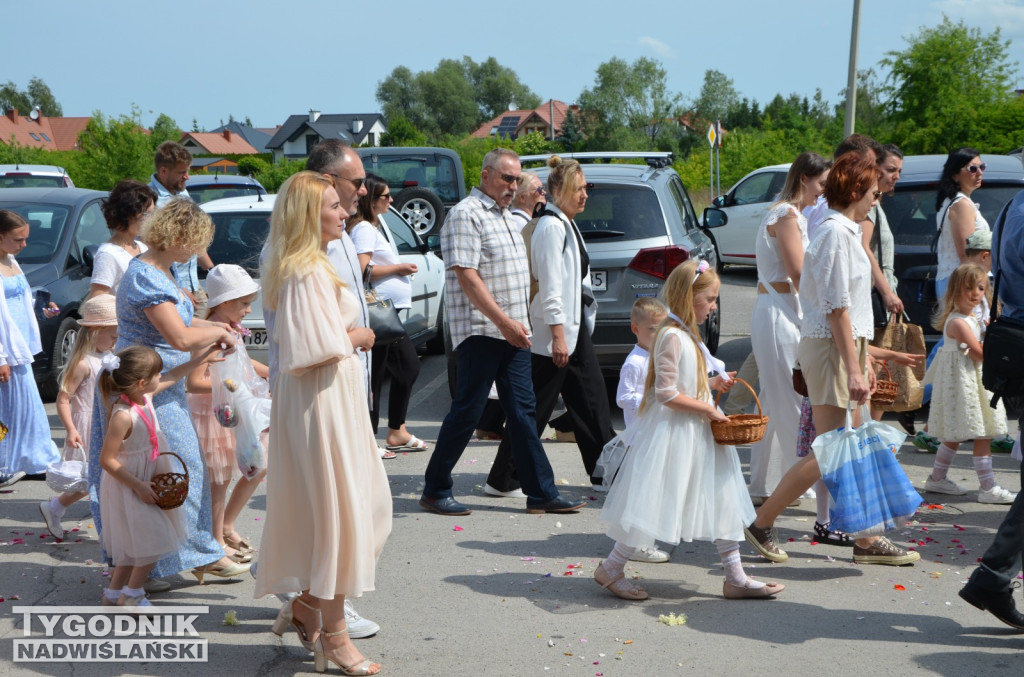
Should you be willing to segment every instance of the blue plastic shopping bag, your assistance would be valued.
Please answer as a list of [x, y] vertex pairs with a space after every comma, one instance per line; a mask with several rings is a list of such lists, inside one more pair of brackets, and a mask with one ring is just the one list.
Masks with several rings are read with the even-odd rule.
[[852, 427], [850, 411], [847, 411], [847, 426], [818, 436], [812, 445], [823, 477], [832, 497], [831, 528], [855, 535], [879, 534], [903, 525], [923, 501], [898, 463], [895, 453], [907, 437], [904, 433], [890, 426], [872, 420], [867, 407], [862, 407], [864, 424], [856, 428]]

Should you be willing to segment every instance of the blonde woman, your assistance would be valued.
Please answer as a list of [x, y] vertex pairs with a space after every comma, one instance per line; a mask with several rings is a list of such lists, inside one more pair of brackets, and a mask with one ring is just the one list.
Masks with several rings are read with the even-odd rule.
[[316, 671], [323, 672], [329, 660], [350, 675], [376, 675], [381, 666], [366, 659], [347, 636], [344, 607], [346, 597], [357, 597], [375, 588], [375, 565], [391, 529], [391, 493], [366, 410], [362, 367], [356, 352], [373, 348], [373, 330], [356, 326], [358, 300], [337, 275], [326, 254], [327, 244], [341, 237], [347, 214], [330, 180], [309, 170], [292, 176], [282, 187], [274, 208], [261, 275], [270, 341], [273, 406], [271, 416], [266, 516], [255, 596], [303, 590], [300, 596], [284, 604], [272, 629], [279, 635], [291, 626], [305, 647], [314, 651]]

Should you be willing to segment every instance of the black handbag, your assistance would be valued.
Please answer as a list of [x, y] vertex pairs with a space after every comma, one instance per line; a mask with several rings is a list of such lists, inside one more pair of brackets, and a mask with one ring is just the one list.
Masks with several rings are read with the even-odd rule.
[[870, 296], [872, 308], [874, 326], [877, 328], [885, 328], [888, 324], [888, 313], [881, 295], [877, 289], [872, 288]]
[[[1024, 395], [1024, 359], [1021, 359], [1021, 353], [1024, 348], [1024, 321], [997, 316], [999, 284], [1002, 272], [996, 261], [996, 272], [989, 325], [986, 331], [983, 346], [982, 380], [984, 388], [994, 394], [990, 405], [994, 407], [1000, 398], [1013, 398]], [[1001, 214], [996, 226], [999, 231], [997, 241], [997, 254], [1003, 253], [1001, 245], [1007, 212], [1009, 208], [1009, 203]]]
[[374, 346], [384, 346], [395, 342], [406, 336], [406, 331], [392, 300], [379, 297], [372, 288], [367, 290], [365, 295], [367, 306], [369, 326], [374, 332]]

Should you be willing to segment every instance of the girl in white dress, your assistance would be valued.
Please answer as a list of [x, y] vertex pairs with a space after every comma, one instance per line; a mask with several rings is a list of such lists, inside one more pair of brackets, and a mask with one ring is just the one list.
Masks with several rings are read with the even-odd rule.
[[[151, 478], [157, 471], [159, 454], [168, 450], [153, 407], [151, 396], [169, 388], [203, 362], [210, 361], [220, 350], [215, 346], [189, 361], [161, 375], [163, 361], [153, 349], [134, 346], [103, 358], [99, 380], [100, 394], [110, 413], [99, 461], [103, 471], [100, 482], [99, 500], [103, 526], [101, 541], [107, 557], [115, 564], [102, 600], [104, 605], [135, 606], [151, 606], [145, 596], [143, 586], [154, 564], [186, 540], [188, 529], [181, 509], [163, 510], [157, 506]], [[165, 459], [160, 459], [161, 473], [165, 470]]]
[[994, 408], [988, 405], [993, 395], [982, 386], [982, 358], [981, 327], [972, 310], [986, 298], [988, 287], [987, 272], [977, 264], [966, 263], [955, 269], [949, 280], [943, 308], [936, 318], [934, 326], [943, 330], [944, 341], [926, 374], [924, 383], [933, 385], [932, 398], [928, 421], [928, 432], [943, 441], [938, 448], [932, 472], [925, 484], [925, 491], [953, 495], [964, 495], [966, 491], [946, 476], [961, 441], [973, 440], [973, 461], [980, 485], [978, 502], [993, 504], [1011, 504], [1017, 496], [997, 485], [994, 475], [989, 440], [1007, 433], [1006, 415], [1001, 402]]
[[[741, 564], [738, 543], [744, 536], [744, 527], [755, 515], [743, 478], [739, 460], [734, 447], [716, 444], [708, 421], [727, 419], [714, 405], [711, 390], [727, 391], [732, 386], [732, 377], [724, 372], [724, 364], [712, 357], [698, 337], [697, 328], [715, 308], [720, 286], [719, 278], [706, 262], [691, 261], [676, 268], [669, 276], [661, 294], [671, 312], [659, 328], [651, 358], [643, 402], [630, 430], [629, 447], [599, 518], [608, 525], [607, 534], [616, 541], [613, 551], [595, 572], [595, 580], [621, 599], [644, 600], [649, 594], [624, 579], [624, 564], [637, 547], [652, 547], [656, 539], [671, 544], [698, 539], [715, 541], [726, 573], [722, 594], [729, 599], [771, 596], [783, 590], [782, 584], [758, 582], [746, 576]], [[712, 368], [719, 374], [709, 380], [708, 369]]]

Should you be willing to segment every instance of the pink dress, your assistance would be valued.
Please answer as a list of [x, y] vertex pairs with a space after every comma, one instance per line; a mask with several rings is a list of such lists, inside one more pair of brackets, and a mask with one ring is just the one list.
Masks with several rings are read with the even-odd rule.
[[89, 367], [89, 372], [70, 397], [70, 405], [72, 422], [79, 433], [83, 443], [85, 454], [88, 459], [88, 448], [91, 432], [93, 408], [102, 355], [94, 352], [83, 356], [82, 361]]
[[[101, 542], [109, 558], [117, 566], [141, 566], [155, 562], [176, 549], [188, 538], [183, 509], [162, 510], [154, 504], [143, 503], [129, 487], [104, 471], [100, 478], [99, 501], [102, 521]], [[151, 460], [152, 447], [147, 426], [136, 411], [120, 400], [114, 405], [112, 412], [129, 411], [133, 428], [123, 443], [117, 459], [132, 475], [140, 479], [148, 480], [156, 473], [170, 470], [181, 472], [181, 464], [172, 456], [160, 456], [157, 461]], [[150, 397], [146, 396], [144, 411], [156, 427], [160, 452], [169, 451], [166, 440], [160, 431]]]
[[[210, 480], [213, 484], [223, 484], [229, 482], [238, 474], [235, 455], [235, 438], [232, 430], [219, 424], [214, 416], [212, 394], [208, 393], [187, 394], [187, 401], [200, 446], [204, 454]], [[208, 367], [206, 373], [208, 378], [210, 373]]]

